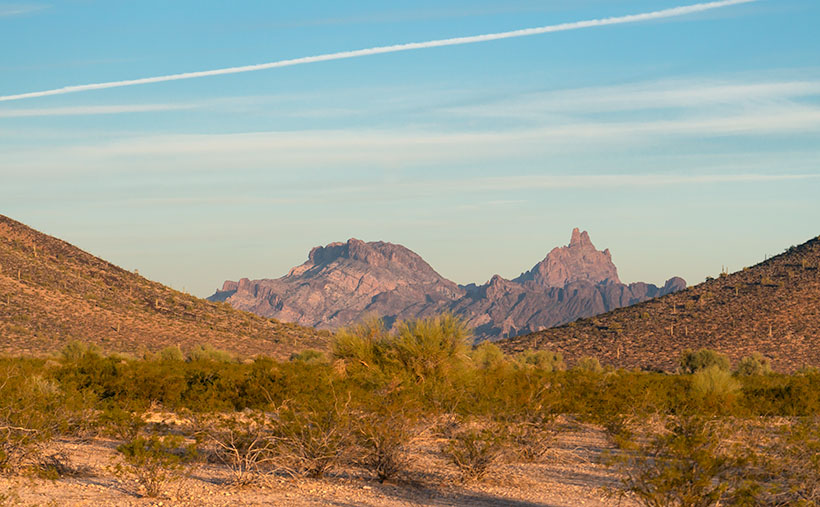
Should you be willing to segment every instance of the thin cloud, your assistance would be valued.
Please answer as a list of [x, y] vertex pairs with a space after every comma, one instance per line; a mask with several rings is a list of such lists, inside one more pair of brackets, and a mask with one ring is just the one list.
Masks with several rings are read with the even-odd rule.
[[803, 134], [820, 132], [820, 108], [807, 106], [800, 108], [787, 107], [726, 116], [720, 114], [706, 117], [651, 121], [599, 122], [574, 121], [557, 125], [489, 131], [375, 130], [369, 129], [309, 130], [285, 132], [270, 131], [222, 134], [120, 136], [85, 144], [77, 143], [44, 151], [26, 147], [8, 147], [3, 150], [4, 166], [0, 172], [25, 170], [103, 170], [153, 167], [157, 170], [192, 171], [219, 170], [227, 167], [266, 168], [376, 167], [385, 168], [415, 167], [419, 164], [447, 165], [484, 164], [494, 161], [508, 162], [523, 159], [542, 159], [551, 155], [588, 153], [593, 148], [615, 150], [638, 146], [661, 146], [672, 141], [677, 147], [684, 141], [721, 136], [753, 137], [763, 135]]
[[78, 116], [107, 115], [133, 113], [144, 113], [183, 110], [193, 109], [200, 106], [193, 104], [148, 104], [144, 105], [118, 105], [84, 106], [20, 109], [0, 110], [0, 118], [50, 117], [59, 116]]
[[27, 4], [0, 4], [0, 17], [8, 17], [28, 14], [44, 10], [51, 7], [47, 5]]
[[630, 15], [589, 20], [496, 33], [376, 47], [351, 51], [346, 51], [259, 64], [204, 71], [183, 73], [130, 80], [117, 81], [71, 86], [42, 91], [0, 96], [0, 101], [9, 101], [87, 91], [197, 78], [257, 71], [283, 67], [406, 51], [477, 43], [580, 29], [648, 21], [676, 17], [742, 4], [750, 3], [757, 0], [722, 0]]
[[667, 81], [601, 87], [592, 87], [521, 94], [515, 97], [466, 106], [445, 108], [445, 112], [474, 117], [515, 118], [521, 119], [542, 118], [548, 113], [573, 114], [610, 113], [659, 109], [685, 109], [718, 106], [743, 106], [750, 105], [757, 109], [766, 104], [778, 104], [802, 98], [820, 96], [820, 81], [809, 80], [760, 82], [756, 83], [712, 82], [689, 80], [671, 80]]

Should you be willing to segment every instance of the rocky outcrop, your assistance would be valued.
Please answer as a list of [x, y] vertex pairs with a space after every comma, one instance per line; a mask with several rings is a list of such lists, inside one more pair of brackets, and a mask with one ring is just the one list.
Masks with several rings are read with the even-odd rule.
[[454, 283], [440, 276], [419, 256], [403, 246], [384, 242], [366, 243], [356, 238], [343, 243], [332, 243], [324, 247], [313, 247], [305, 264], [293, 268], [286, 276], [276, 279], [228, 281], [211, 299], [226, 301], [237, 308], [280, 320], [296, 322], [316, 327], [333, 328], [346, 325], [372, 315], [384, 318], [389, 322], [434, 314], [436, 309], [462, 297], [465, 291]]
[[433, 315], [446, 311], [459, 315], [473, 328], [477, 339], [498, 339], [541, 330], [680, 290], [687, 286], [681, 278], [672, 278], [662, 287], [639, 282], [627, 285], [621, 284], [609, 250], [597, 251], [587, 233], [574, 228], [569, 245], [555, 248], [540, 262], [514, 280], [507, 280], [497, 275], [485, 284], [460, 286], [442, 277], [419, 256], [403, 246], [382, 242], [366, 243], [356, 239], [312, 249], [305, 263], [292, 269], [286, 276], [276, 279], [228, 281], [209, 299], [228, 302], [235, 307], [264, 316], [320, 328], [334, 328], [352, 323], [368, 316], [379, 316], [389, 324], [399, 320]]

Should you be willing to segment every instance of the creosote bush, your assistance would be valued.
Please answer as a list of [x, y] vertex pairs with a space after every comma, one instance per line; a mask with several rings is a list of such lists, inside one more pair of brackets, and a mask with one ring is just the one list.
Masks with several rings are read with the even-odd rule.
[[277, 449], [281, 457], [281, 467], [293, 475], [320, 478], [333, 468], [349, 460], [353, 451], [353, 440], [351, 416], [348, 405], [334, 400], [334, 402], [311, 408], [290, 408], [279, 411], [280, 421], [278, 431], [279, 445]]
[[481, 481], [491, 469], [500, 459], [505, 449], [506, 442], [502, 428], [492, 425], [484, 427], [473, 427], [467, 424], [467, 427], [457, 430], [443, 447], [442, 451], [449, 461], [458, 468], [463, 482]]
[[366, 469], [372, 471], [380, 482], [397, 478], [401, 472], [406, 470], [409, 463], [408, 449], [417, 434], [416, 417], [408, 411], [397, 409], [378, 413], [363, 414], [357, 418], [355, 429], [355, 436], [360, 448], [360, 455], [357, 461]]
[[242, 486], [257, 482], [270, 472], [276, 470], [278, 437], [278, 417], [276, 413], [257, 411], [247, 411], [238, 414], [195, 417], [194, 421], [199, 429], [199, 436], [201, 440], [212, 445], [214, 449], [213, 454], [217, 461], [225, 465], [231, 471], [233, 484]]
[[152, 435], [146, 438], [139, 436], [129, 442], [116, 447], [122, 456], [122, 462], [115, 465], [115, 472], [121, 476], [134, 479], [144, 490], [146, 496], [153, 497], [160, 496], [168, 485], [182, 478], [189, 465], [196, 456], [196, 445], [185, 445], [184, 438], [178, 435]]
[[744, 504], [754, 492], [749, 487], [744, 470], [748, 465], [747, 458], [720, 447], [725, 435], [725, 430], [718, 421], [698, 416], [684, 416], [669, 419], [663, 432], [655, 433], [646, 444], [639, 446], [635, 452], [622, 455], [616, 462], [624, 475], [622, 496], [626, 492], [632, 492], [643, 505], [655, 507], [675, 506], [692, 507], [719, 505], [736, 501]]

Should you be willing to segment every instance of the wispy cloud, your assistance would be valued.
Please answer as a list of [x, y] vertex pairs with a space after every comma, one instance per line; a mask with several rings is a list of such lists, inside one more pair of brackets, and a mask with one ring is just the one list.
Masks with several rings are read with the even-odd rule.
[[38, 4], [12, 4], [0, 3], [0, 17], [7, 17], [28, 14], [44, 10], [51, 6]]
[[86, 106], [57, 107], [47, 108], [35, 108], [0, 110], [0, 118], [48, 117], [61, 116], [78, 116], [107, 115], [133, 113], [143, 113], [169, 111], [186, 110], [193, 109], [200, 106], [196, 104], [143, 104], [141, 105], [108, 105]]
[[9, 101], [95, 90], [147, 84], [257, 71], [306, 64], [406, 51], [477, 43], [566, 31], [671, 18], [742, 4], [750, 3], [757, 0], [721, 0], [637, 14], [589, 20], [496, 33], [376, 47], [351, 51], [345, 51], [260, 64], [226, 68], [204, 71], [183, 73], [137, 79], [71, 86], [42, 91], [0, 96], [0, 101]]
[[719, 106], [751, 106], [758, 109], [762, 106], [782, 104], [796, 99], [820, 96], [820, 81], [809, 80], [754, 82], [723, 82], [715, 80], [667, 80], [656, 82], [649, 82], [601, 87], [591, 87], [520, 94], [500, 99], [472, 105], [446, 108], [446, 112], [467, 116], [528, 119], [553, 114], [579, 114], [624, 112], [657, 109], [689, 109]]

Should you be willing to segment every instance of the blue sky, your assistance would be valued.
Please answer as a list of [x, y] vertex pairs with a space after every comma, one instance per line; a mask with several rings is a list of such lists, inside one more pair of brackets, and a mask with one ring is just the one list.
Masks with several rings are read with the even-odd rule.
[[[672, 18], [203, 78], [0, 102], [0, 212], [151, 278], [204, 297], [225, 279], [278, 277], [305, 260], [310, 247], [352, 237], [401, 243], [419, 253], [444, 276], [461, 283], [487, 281], [494, 273], [513, 278], [569, 239], [572, 226], [587, 229], [598, 248], [610, 248], [623, 280], [660, 283], [676, 274], [696, 283], [726, 267], [736, 270], [820, 234], [820, 2], [809, 0], [764, 0]], [[46, 3], [0, 0], [0, 97], [78, 85], [238, 66], [386, 45], [474, 35], [661, 10], [687, 4], [684, 0], [463, 1], [143, 2], [77, 0]]]

